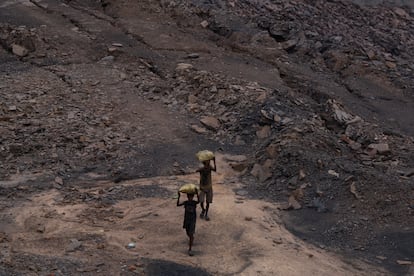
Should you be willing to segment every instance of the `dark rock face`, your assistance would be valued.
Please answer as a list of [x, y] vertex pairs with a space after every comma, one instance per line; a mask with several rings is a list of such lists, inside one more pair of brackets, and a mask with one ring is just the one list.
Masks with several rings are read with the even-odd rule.
[[414, 8], [414, 4], [413, 1], [409, 0], [360, 0], [349, 0], [356, 4], [363, 5], [379, 5], [394, 6]]

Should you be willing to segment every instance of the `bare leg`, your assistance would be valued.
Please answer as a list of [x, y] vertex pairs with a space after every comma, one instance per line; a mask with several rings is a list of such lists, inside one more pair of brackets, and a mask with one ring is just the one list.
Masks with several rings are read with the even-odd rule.
[[205, 214], [205, 218], [207, 221], [210, 220], [208, 216], [209, 205], [210, 205], [207, 201], [206, 205]]
[[193, 256], [192, 249], [192, 247], [194, 239], [194, 235], [192, 234], [190, 235], [189, 236], [189, 248], [188, 252], [189, 256]]
[[204, 207], [204, 202], [200, 202], [202, 203], [200, 204], [202, 209], [202, 212], [200, 214], [200, 218], [204, 218], [204, 217], [206, 213], [206, 209]]

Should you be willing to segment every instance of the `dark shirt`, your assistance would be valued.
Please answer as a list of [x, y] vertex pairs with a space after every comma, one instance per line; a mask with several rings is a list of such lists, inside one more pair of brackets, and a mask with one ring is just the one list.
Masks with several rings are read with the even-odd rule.
[[195, 223], [196, 219], [196, 207], [198, 203], [198, 202], [193, 200], [191, 201], [185, 201], [183, 204], [185, 209], [184, 220], [184, 227], [188, 224]]
[[200, 189], [206, 191], [207, 191], [212, 188], [212, 178], [211, 174], [212, 168], [209, 167], [209, 168], [204, 167], [197, 170], [200, 174]]

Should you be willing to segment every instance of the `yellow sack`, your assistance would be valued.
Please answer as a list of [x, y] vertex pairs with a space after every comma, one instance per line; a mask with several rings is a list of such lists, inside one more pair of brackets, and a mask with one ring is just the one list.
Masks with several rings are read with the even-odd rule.
[[212, 160], [215, 157], [213, 152], [206, 150], [202, 150], [204, 151], [199, 151], [196, 155], [200, 162]]
[[181, 187], [180, 186], [179, 192], [190, 194], [195, 194], [196, 192], [197, 186], [194, 184], [186, 184]]

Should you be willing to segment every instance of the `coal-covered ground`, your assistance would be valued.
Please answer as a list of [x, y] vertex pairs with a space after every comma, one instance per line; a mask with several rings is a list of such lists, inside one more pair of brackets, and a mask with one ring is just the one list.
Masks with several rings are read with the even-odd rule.
[[[1, 183], [0, 194], [4, 202], [52, 188], [61, 189], [73, 203], [78, 201], [77, 184], [90, 178], [109, 179], [116, 182], [143, 177], [184, 174], [194, 171], [194, 152], [204, 148], [245, 155], [248, 159], [233, 168], [242, 172], [242, 179], [252, 198], [287, 204], [282, 209], [283, 222], [296, 235], [319, 246], [347, 256], [352, 256], [383, 266], [396, 275], [412, 273], [414, 257], [414, 119], [414, 7], [410, 1], [311, 1], [304, 0], [256, 1], [252, 0], [206, 1], [82, 1], [34, 0], [30, 1], [6, 1], [0, 5], [0, 173]], [[108, 201], [121, 199], [115, 193]], [[119, 193], [130, 196], [136, 190]], [[144, 197], [152, 193], [138, 190]]]

